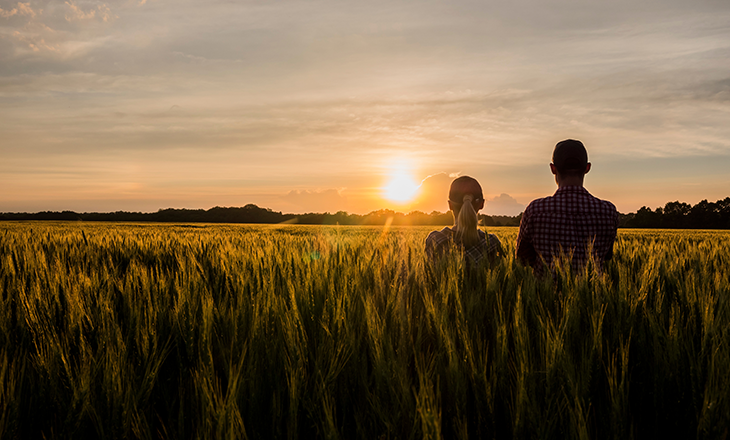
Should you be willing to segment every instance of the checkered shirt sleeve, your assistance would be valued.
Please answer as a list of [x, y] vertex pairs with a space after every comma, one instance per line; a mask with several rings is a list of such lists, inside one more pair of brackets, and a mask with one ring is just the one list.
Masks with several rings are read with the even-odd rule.
[[517, 256], [536, 267], [540, 265], [540, 257], [551, 267], [554, 259], [562, 253], [568, 256], [572, 255], [571, 262], [574, 270], [585, 266], [591, 253], [598, 265], [612, 257], [614, 242], [618, 225], [618, 212], [612, 203], [594, 197], [583, 187], [572, 186], [559, 188], [553, 196], [535, 200], [528, 205], [521, 220], [516, 249]]

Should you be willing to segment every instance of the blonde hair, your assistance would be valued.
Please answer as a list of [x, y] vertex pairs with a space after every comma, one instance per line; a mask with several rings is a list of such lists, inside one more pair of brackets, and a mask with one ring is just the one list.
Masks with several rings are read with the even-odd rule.
[[463, 197], [463, 201], [456, 220], [457, 234], [464, 246], [471, 246], [475, 244], [479, 241], [479, 236], [477, 226], [478, 222], [477, 213], [472, 204], [474, 197], [468, 194]]
[[455, 217], [456, 231], [456, 238], [466, 247], [476, 244], [480, 238], [478, 232], [478, 220], [477, 213], [473, 205], [473, 201], [482, 199], [482, 188], [476, 180], [468, 176], [461, 176], [453, 181], [450, 189], [449, 198], [451, 202], [459, 206], [458, 211], [454, 213]]

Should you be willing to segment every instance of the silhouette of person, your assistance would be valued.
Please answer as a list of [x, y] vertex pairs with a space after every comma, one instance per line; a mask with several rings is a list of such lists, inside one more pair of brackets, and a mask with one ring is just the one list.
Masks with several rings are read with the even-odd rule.
[[553, 268], [555, 258], [562, 254], [571, 259], [571, 264], [574, 270], [584, 267], [591, 253], [599, 270], [605, 261], [612, 258], [619, 217], [616, 208], [611, 202], [599, 199], [591, 195], [583, 186], [584, 178], [591, 168], [584, 145], [578, 140], [569, 139], [556, 143], [550, 168], [555, 177], [558, 188], [554, 195], [534, 200], [526, 208], [521, 219], [515, 254], [519, 259], [533, 267], [538, 273], [542, 273], [543, 261], [548, 267]]
[[484, 207], [484, 202], [481, 185], [473, 178], [468, 176], [461, 176], [454, 180], [450, 186], [448, 205], [454, 217], [454, 227], [445, 227], [440, 231], [432, 231], [426, 239], [425, 246], [426, 253], [430, 260], [434, 260], [442, 256], [455, 246], [462, 251], [464, 256], [469, 263], [474, 264], [486, 259], [491, 262], [497, 257], [503, 255], [502, 247], [498, 238], [493, 234], [487, 234], [483, 231], [478, 229], [478, 221], [477, 212]]

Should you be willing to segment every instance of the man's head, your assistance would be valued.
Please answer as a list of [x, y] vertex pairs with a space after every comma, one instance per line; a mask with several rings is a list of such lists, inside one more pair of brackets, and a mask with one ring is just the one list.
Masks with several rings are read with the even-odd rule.
[[582, 185], [584, 175], [589, 172], [591, 164], [588, 161], [587, 152], [582, 142], [572, 139], [568, 139], [557, 143], [553, 151], [552, 162], [550, 166], [552, 171], [556, 176], [556, 181], [559, 186], [568, 185]]

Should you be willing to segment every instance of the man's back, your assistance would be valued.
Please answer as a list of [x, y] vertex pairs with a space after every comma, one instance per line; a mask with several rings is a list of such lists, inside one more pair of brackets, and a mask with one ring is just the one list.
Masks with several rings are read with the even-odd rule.
[[522, 217], [516, 251], [518, 257], [537, 267], [541, 266], [540, 256], [550, 266], [554, 257], [560, 255], [561, 251], [566, 255], [572, 254], [572, 265], [575, 270], [584, 266], [588, 259], [587, 248], [592, 248], [594, 258], [599, 264], [612, 257], [614, 241], [618, 224], [618, 213], [613, 203], [593, 197], [583, 186], [564, 186], [559, 188], [553, 196], [537, 199], [529, 204]]

